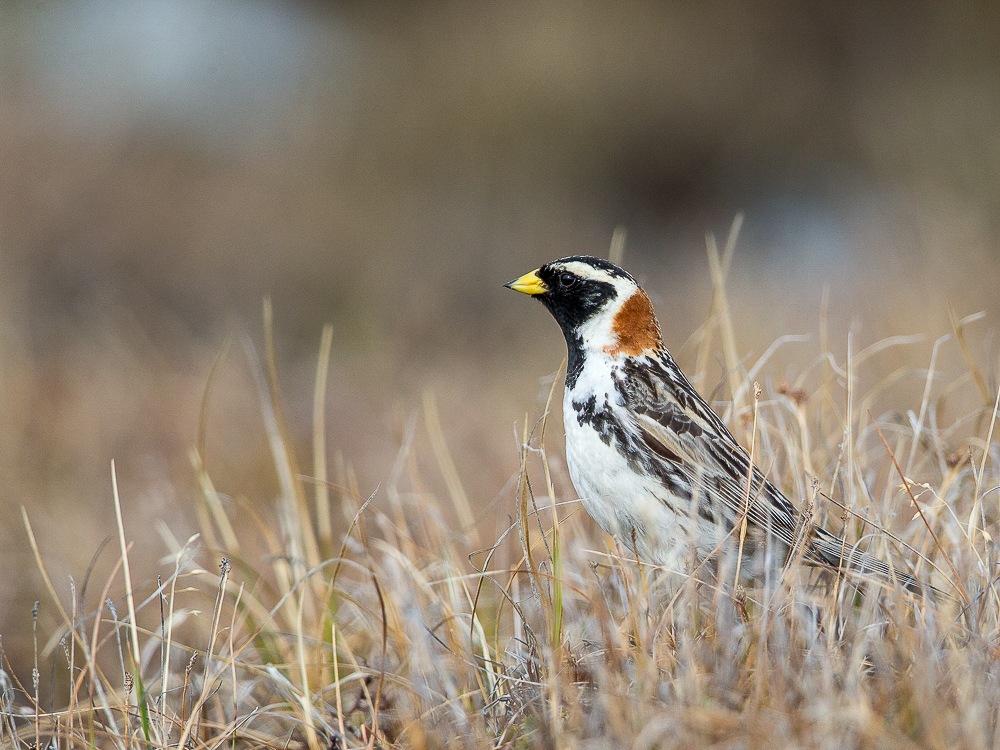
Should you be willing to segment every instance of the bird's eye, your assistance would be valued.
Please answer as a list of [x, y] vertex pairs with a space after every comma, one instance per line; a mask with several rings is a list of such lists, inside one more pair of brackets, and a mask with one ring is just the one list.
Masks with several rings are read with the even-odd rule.
[[574, 285], [577, 279], [575, 275], [569, 272], [564, 272], [559, 275], [558, 280], [559, 286], [564, 289], [568, 289]]

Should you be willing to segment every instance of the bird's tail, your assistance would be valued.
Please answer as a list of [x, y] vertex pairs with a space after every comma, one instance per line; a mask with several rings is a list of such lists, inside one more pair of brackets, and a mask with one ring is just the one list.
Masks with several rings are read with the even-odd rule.
[[874, 579], [887, 585], [902, 584], [910, 593], [920, 596], [927, 594], [933, 597], [938, 592], [935, 588], [921, 581], [906, 571], [893, 567], [881, 560], [848, 544], [824, 529], [816, 527], [813, 531], [806, 557], [811, 562], [834, 568], [861, 578]]

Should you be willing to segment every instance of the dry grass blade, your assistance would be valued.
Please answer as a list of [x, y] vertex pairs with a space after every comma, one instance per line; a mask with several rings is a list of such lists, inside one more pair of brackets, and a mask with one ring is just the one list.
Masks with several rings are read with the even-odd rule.
[[[540, 600], [547, 604], [548, 602], [544, 588], [538, 585], [539, 572], [534, 560], [529, 528], [528, 498], [531, 491], [527, 471], [527, 461], [528, 451], [527, 436], [525, 440], [521, 448], [521, 463], [519, 471], [518, 490], [518, 527], [523, 555], [529, 569], [529, 579], [534, 595]], [[526, 437], [528, 433], [528, 423], [526, 417], [524, 426]]]
[[475, 519], [459, 474], [447, 446], [441, 425], [436, 396], [430, 391], [426, 391], [423, 398], [424, 411], [428, 435], [439, 467], [458, 518], [462, 532], [476, 536]]
[[922, 521], [933, 539], [934, 543], [944, 558], [952, 572], [953, 578], [950, 582], [958, 589], [962, 596], [963, 602], [968, 606], [970, 602], [970, 598], [952, 561], [933, 528], [932, 524], [928, 520], [912, 491], [909, 481], [904, 474], [895, 456], [873, 416], [869, 410], [869, 416], [899, 476], [904, 488], [909, 496]]
[[333, 326], [328, 324], [323, 327], [318, 357], [313, 400], [313, 469], [315, 480], [315, 496], [317, 533], [321, 541], [325, 544], [327, 549], [332, 545], [333, 535], [331, 520], [329, 492], [327, 477], [326, 438], [326, 417], [325, 412], [327, 384], [333, 337]]
[[[715, 237], [711, 232], [706, 235], [706, 243], [712, 287], [712, 296], [709, 319], [704, 328], [704, 334], [698, 353], [695, 372], [701, 374], [707, 372], [709, 359], [712, 349], [711, 345], [713, 329], [717, 327], [721, 336], [731, 394], [735, 394], [739, 389], [741, 381], [738, 371], [739, 358], [736, 352], [735, 338], [725, 286], [732, 261], [735, 254], [736, 241], [742, 226], [743, 214], [737, 214], [730, 229], [723, 254], [720, 256]], [[735, 410], [739, 408], [735, 401], [731, 407]]]
[[385, 600], [377, 576], [372, 572], [372, 581], [377, 594], [381, 617], [382, 649], [382, 659], [383, 665], [379, 672], [376, 696], [372, 708], [372, 728], [369, 748], [373, 747], [379, 731], [379, 712], [385, 675], [384, 661], [386, 655], [388, 640], [388, 619], [385, 606]]
[[[199, 410], [197, 448], [191, 452], [191, 461], [201, 489], [201, 501], [206, 504], [214, 524], [210, 523], [202, 504], [197, 505], [200, 522], [210, 546], [217, 549], [224, 548], [234, 552], [239, 548], [235, 532], [218, 496], [205, 465], [207, 458], [208, 410], [213, 390], [231, 344], [231, 338], [227, 337], [215, 358], [204, 388]], [[221, 542], [214, 537], [216, 527], [222, 536]]]
[[754, 381], [754, 393], [751, 442], [746, 480], [746, 488], [744, 500], [744, 506], [739, 525], [739, 541], [734, 582], [734, 589], [739, 586], [745, 539], [751, 506], [751, 497], [753, 481], [753, 471], [755, 466], [758, 407], [761, 390], [760, 385]]
[[984, 311], [971, 314], [959, 319], [953, 306], [949, 305], [949, 316], [952, 326], [961, 349], [966, 366], [971, 374], [984, 403], [988, 403], [991, 399], [991, 394], [981, 370], [976, 362], [975, 357], [965, 335], [965, 330], [968, 325], [985, 317]]
[[[974, 499], [969, 518], [969, 530], [970, 544], [975, 544], [975, 536], [982, 499], [982, 480], [986, 471], [986, 466], [989, 450], [983, 451], [983, 456], [980, 468], [976, 475], [976, 481]], [[991, 445], [998, 414], [1000, 410], [1000, 388], [998, 388], [997, 394], [994, 404], [986, 440], [986, 446]]]
[[615, 227], [610, 244], [608, 258], [614, 265], [622, 266], [626, 247], [627, 231], [624, 226], [620, 225]]
[[[265, 414], [265, 420], [269, 427], [269, 437], [284, 495], [296, 505], [298, 519], [303, 521], [309, 519], [304, 490], [294, 450], [290, 450], [291, 442], [285, 419], [278, 374], [274, 340], [273, 313], [270, 299], [264, 299], [264, 314], [266, 379], [268, 399], [261, 399]], [[298, 534], [304, 547], [303, 553], [309, 567], [315, 567], [321, 560], [311, 523], [299, 525]]]

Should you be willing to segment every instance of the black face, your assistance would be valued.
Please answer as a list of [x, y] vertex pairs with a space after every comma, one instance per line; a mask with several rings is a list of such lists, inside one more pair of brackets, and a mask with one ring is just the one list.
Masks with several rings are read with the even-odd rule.
[[[547, 308], [559, 324], [567, 338], [580, 326], [609, 301], [618, 295], [612, 283], [582, 278], [563, 267], [565, 262], [577, 260], [587, 262], [596, 266], [595, 259], [571, 257], [551, 262], [538, 269], [537, 274], [549, 290], [537, 297]], [[599, 267], [603, 270], [618, 269], [606, 261], [600, 262], [610, 268]]]
[[571, 388], [582, 368], [583, 360], [582, 342], [578, 328], [607, 303], [617, 297], [617, 292], [613, 284], [608, 282], [582, 278], [564, 268], [564, 264], [573, 261], [583, 262], [606, 272], [611, 276], [632, 279], [626, 272], [606, 260], [585, 256], [572, 256], [551, 262], [539, 268], [537, 274], [548, 289], [535, 297], [544, 304], [559, 324], [566, 340], [568, 352], [567, 375], [567, 385]]

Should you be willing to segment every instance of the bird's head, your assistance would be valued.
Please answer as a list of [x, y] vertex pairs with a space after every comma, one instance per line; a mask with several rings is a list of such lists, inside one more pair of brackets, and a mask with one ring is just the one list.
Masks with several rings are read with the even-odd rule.
[[531, 295], [543, 303], [560, 325], [572, 354], [575, 345], [584, 350], [600, 350], [612, 356], [635, 356], [662, 348], [662, 341], [658, 324], [650, 299], [629, 274], [609, 261], [589, 256], [572, 256], [550, 262], [527, 274], [506, 284], [507, 288]]

